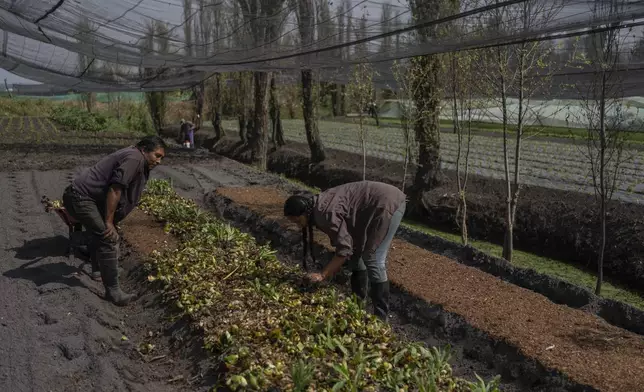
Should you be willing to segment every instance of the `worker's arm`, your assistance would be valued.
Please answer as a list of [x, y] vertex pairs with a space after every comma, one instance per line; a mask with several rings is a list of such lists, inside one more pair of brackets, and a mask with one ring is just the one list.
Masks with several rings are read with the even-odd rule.
[[331, 261], [323, 270], [321, 274], [323, 279], [327, 279], [333, 276], [340, 270], [346, 259], [346, 257], [339, 255], [335, 254]]
[[311, 273], [307, 274], [307, 278], [311, 283], [320, 282], [329, 278], [333, 276], [340, 270], [346, 259], [346, 257], [337, 254], [336, 253], [328, 265], [327, 264], [321, 273]]
[[106, 199], [105, 216], [105, 221], [106, 229], [103, 234], [104, 238], [109, 238], [115, 241], [118, 239], [118, 234], [114, 225], [114, 218], [121, 196], [122, 190], [122, 186], [118, 184], [112, 184], [108, 190]]
[[121, 198], [122, 189], [121, 185], [117, 184], [113, 184], [109, 189], [107, 194], [106, 203], [106, 211], [105, 222], [108, 223], [113, 224], [114, 218], [119, 202]]

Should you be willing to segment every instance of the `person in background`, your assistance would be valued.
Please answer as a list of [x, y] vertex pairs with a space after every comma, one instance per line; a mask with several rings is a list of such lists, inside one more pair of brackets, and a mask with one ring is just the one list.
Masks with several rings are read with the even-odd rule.
[[165, 143], [159, 136], [146, 136], [135, 145], [121, 149], [103, 158], [93, 166], [85, 169], [79, 173], [65, 190], [63, 196], [63, 205], [70, 215], [81, 223], [92, 237], [88, 248], [92, 262], [92, 276], [95, 280], [102, 279], [105, 289], [105, 299], [121, 306], [127, 305], [135, 296], [124, 292], [120, 288], [118, 276], [118, 251], [119, 235], [115, 226], [130, 213], [138, 203], [149, 177], [150, 171], [160, 164], [165, 155]]
[[362, 300], [366, 300], [369, 283], [371, 287], [370, 294], [374, 309], [374, 314], [380, 318], [386, 320], [389, 308], [389, 287], [386, 264], [386, 259], [391, 243], [403, 217], [406, 206], [406, 195], [396, 187], [385, 183], [369, 181], [362, 181], [344, 184], [324, 191], [316, 196], [309, 194], [298, 194], [290, 196], [284, 204], [284, 215], [302, 229], [305, 259], [308, 245], [313, 257], [313, 227], [315, 226], [329, 236], [331, 242], [335, 249], [335, 254], [329, 264], [325, 266], [321, 273], [308, 273], [307, 278], [312, 282], [320, 282], [333, 276], [348, 259], [351, 272], [351, 286], [353, 293]]
[[[194, 123], [182, 119], [180, 123], [181, 124], [180, 128], [179, 141], [184, 146], [188, 148], [195, 148], [194, 139], [194, 133], [196, 129]], [[200, 115], [197, 115], [198, 120], [199, 119]]]

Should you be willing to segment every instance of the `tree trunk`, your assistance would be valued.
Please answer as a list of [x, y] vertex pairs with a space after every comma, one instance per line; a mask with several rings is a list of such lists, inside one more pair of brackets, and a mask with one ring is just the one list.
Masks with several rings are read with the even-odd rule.
[[[12, 93], [8, 86], [7, 79], [5, 78], [4, 80], [5, 88], [9, 96], [9, 98], [13, 98]], [[9, 34], [5, 34], [5, 40], [8, 35]]]
[[204, 82], [200, 82], [194, 89], [196, 99], [195, 114], [196, 115], [195, 122], [195, 129], [200, 129], [202, 125], [203, 117], [204, 95], [205, 86]]
[[222, 106], [221, 91], [222, 87], [221, 78], [221, 74], [217, 73], [215, 81], [215, 90], [213, 96], [214, 103], [212, 106], [213, 112], [212, 117], [212, 121], [215, 133], [215, 137], [217, 141], [222, 139], [224, 134], [223, 130], [221, 114], [222, 110]]
[[302, 106], [307, 138], [311, 153], [311, 161], [314, 163], [322, 162], [325, 158], [324, 147], [319, 135], [319, 131], [315, 115], [315, 107], [312, 96], [313, 80], [312, 70], [304, 70], [301, 72], [302, 84]]
[[239, 136], [241, 141], [245, 146], [248, 142], [248, 140], [246, 136], [247, 134], [247, 115], [245, 108], [244, 108], [240, 114], [238, 116]]
[[331, 95], [331, 99], [332, 113], [333, 117], [338, 117], [340, 114], [340, 107], [339, 109], [340, 101], [340, 88], [339, 84], [335, 84], [334, 87], [333, 91]]
[[252, 164], [256, 165], [261, 170], [267, 170], [268, 120], [268, 100], [269, 80], [270, 74], [266, 72], [254, 72], [254, 83], [255, 89], [254, 94], [255, 100], [253, 122], [252, 120], [253, 130], [249, 142], [251, 153]]
[[272, 127], [271, 140], [277, 147], [285, 145], [284, 135], [281, 120], [281, 110], [279, 100], [277, 94], [277, 90], [274, 76], [273, 78], [272, 76], [270, 84], [270, 112]]
[[366, 181], [366, 132], [364, 128], [364, 121], [362, 113], [361, 112], [359, 118], [359, 122], [360, 136], [362, 149], [363, 163], [363, 181]]
[[160, 135], [161, 130], [164, 125], [165, 101], [165, 92], [149, 92], [145, 94], [148, 107], [155, 131]]
[[87, 111], [91, 114], [93, 112], [96, 100], [96, 93], [94, 92], [90, 92], [88, 93], [84, 93], [84, 99]]
[[459, 206], [456, 218], [457, 224], [461, 230], [461, 238], [464, 245], [467, 245], [467, 228], [466, 221], [467, 207], [465, 195], [465, 186], [463, 183], [461, 173], [461, 161], [463, 141], [463, 133], [462, 125], [460, 120], [458, 104], [458, 91], [457, 66], [456, 54], [452, 53], [451, 55], [452, 90], [452, 111], [454, 132], [457, 136], [456, 178], [458, 187], [459, 201]]
[[342, 116], [346, 116], [346, 95], [345, 97], [346, 91], [346, 87], [345, 85], [341, 85], [340, 89], [339, 100], [339, 115]]
[[598, 261], [598, 276], [595, 291], [595, 295], [600, 295], [603, 281], [603, 265], [606, 241], [606, 200], [609, 193], [606, 184], [605, 172], [606, 170], [606, 148], [607, 150], [606, 135], [605, 115], [606, 107], [606, 89], [607, 77], [605, 69], [602, 73], [602, 82], [600, 102], [600, 148], [599, 155], [600, 161], [599, 166], [600, 210], [601, 232], [600, 247]]
[[409, 117], [406, 112], [401, 117], [401, 126], [403, 131], [404, 143], [405, 141], [404, 165], [403, 178], [401, 187], [401, 191], [405, 192], [407, 176], [408, 172], [409, 164], [411, 160], [412, 149], [411, 148], [411, 136], [409, 126]]
[[414, 59], [422, 69], [427, 70], [426, 76], [414, 82], [418, 85], [414, 92], [414, 98], [417, 108], [421, 112], [416, 120], [414, 128], [419, 150], [418, 159], [418, 166], [414, 181], [413, 190], [411, 197], [412, 208], [420, 207], [422, 203], [422, 195], [424, 191], [434, 186], [439, 182], [440, 166], [440, 128], [439, 124], [440, 96], [440, 59], [435, 56], [424, 56]]

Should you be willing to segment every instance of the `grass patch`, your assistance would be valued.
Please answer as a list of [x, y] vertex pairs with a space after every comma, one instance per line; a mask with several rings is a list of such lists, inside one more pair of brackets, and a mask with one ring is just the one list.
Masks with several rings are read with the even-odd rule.
[[[570, 283], [589, 289], [594, 292], [595, 284], [597, 279], [595, 275], [589, 272], [570, 264], [554, 259], [514, 249], [514, 257], [513, 265], [523, 268], [529, 268], [544, 274], [562, 279]], [[606, 281], [604, 281], [602, 288], [602, 297], [613, 299], [627, 303], [637, 308], [644, 310], [644, 298], [636, 293], [624, 288]], [[461, 239], [460, 234], [455, 234], [430, 228], [421, 224], [407, 221], [402, 224], [411, 229], [448, 240], [453, 242], [461, 243]], [[474, 240], [470, 242], [471, 246], [488, 254], [498, 257], [502, 257], [502, 246], [487, 242]]]

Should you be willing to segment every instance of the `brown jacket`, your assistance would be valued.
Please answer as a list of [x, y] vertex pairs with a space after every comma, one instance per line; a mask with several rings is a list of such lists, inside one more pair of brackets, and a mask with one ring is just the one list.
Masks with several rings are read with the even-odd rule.
[[315, 225], [322, 231], [329, 236], [332, 244], [336, 249], [336, 254], [343, 257], [360, 256], [365, 260], [370, 260], [377, 248], [384, 239], [387, 233], [392, 215], [406, 200], [406, 195], [396, 187], [384, 183], [369, 181], [361, 181], [341, 185], [322, 192], [316, 197], [313, 217]]

